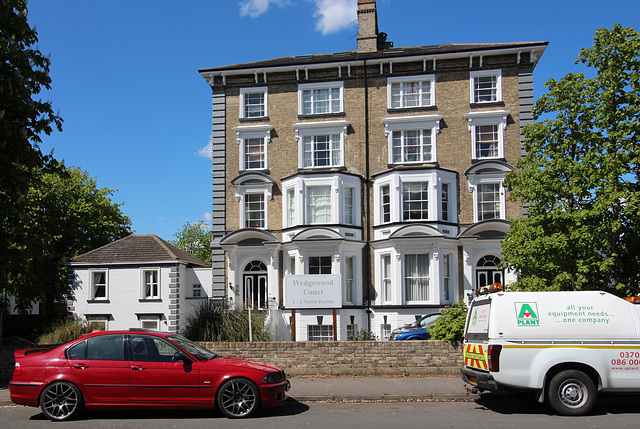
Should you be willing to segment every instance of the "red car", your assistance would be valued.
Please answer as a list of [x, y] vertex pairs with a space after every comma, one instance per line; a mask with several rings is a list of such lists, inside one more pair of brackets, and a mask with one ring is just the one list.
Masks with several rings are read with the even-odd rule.
[[229, 418], [249, 417], [261, 407], [276, 407], [285, 400], [290, 384], [281, 368], [270, 364], [220, 356], [181, 336], [171, 333], [132, 329], [128, 331], [94, 332], [51, 350], [34, 348], [15, 351], [15, 370], [9, 386], [12, 401], [19, 405], [40, 406], [44, 415], [52, 420], [65, 420], [73, 418], [83, 409], [164, 408], [188, 408], [193, 409], [218, 408]]

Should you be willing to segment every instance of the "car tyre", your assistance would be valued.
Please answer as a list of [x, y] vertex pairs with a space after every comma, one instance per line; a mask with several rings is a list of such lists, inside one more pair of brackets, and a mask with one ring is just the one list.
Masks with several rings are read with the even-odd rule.
[[565, 370], [555, 375], [550, 382], [547, 396], [549, 404], [558, 414], [569, 416], [584, 415], [593, 407], [596, 397], [596, 387], [592, 379], [584, 373], [578, 370]]
[[40, 406], [44, 415], [51, 420], [56, 421], [70, 420], [77, 416], [83, 409], [83, 398], [80, 389], [72, 383], [61, 381], [50, 383], [42, 392], [40, 398]]
[[225, 381], [221, 386], [216, 397], [217, 405], [223, 414], [229, 418], [235, 418], [248, 417], [254, 414], [260, 408], [260, 396], [257, 386], [252, 381], [242, 378], [235, 378]]

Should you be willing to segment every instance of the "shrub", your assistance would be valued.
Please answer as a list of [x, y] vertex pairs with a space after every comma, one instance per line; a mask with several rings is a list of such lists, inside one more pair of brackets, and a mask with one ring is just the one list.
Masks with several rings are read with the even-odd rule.
[[80, 335], [92, 332], [95, 329], [102, 329], [103, 327], [100, 323], [94, 322], [87, 322], [86, 320], [78, 318], [68, 318], [64, 320], [54, 323], [49, 330], [38, 338], [36, 342], [40, 345], [49, 344], [63, 344], [79, 337]]
[[428, 328], [431, 338], [435, 340], [450, 341], [454, 343], [461, 343], [464, 337], [464, 328], [466, 320], [467, 308], [464, 302], [460, 301], [451, 305], [442, 311], [442, 317], [438, 318], [435, 324]]
[[348, 339], [350, 341], [375, 341], [377, 340], [377, 336], [372, 332], [365, 329], [361, 329], [356, 333], [349, 336]]
[[[240, 342], [249, 341], [249, 322], [248, 309], [238, 310], [230, 309], [225, 301], [206, 300], [195, 308], [194, 312], [186, 316], [182, 334], [193, 341], [233, 341]], [[267, 327], [267, 311], [252, 310], [251, 319], [252, 337], [253, 341], [270, 341], [270, 336]]]

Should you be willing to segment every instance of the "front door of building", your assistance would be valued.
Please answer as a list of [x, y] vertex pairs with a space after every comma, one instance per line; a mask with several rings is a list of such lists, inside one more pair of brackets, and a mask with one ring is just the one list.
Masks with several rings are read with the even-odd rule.
[[488, 255], [479, 260], [476, 266], [476, 288], [481, 288], [485, 286], [489, 286], [494, 283], [498, 283], [503, 284], [503, 272], [497, 268], [500, 262], [500, 258], [492, 255]]
[[265, 264], [259, 261], [251, 261], [245, 268], [243, 275], [243, 285], [244, 303], [247, 308], [258, 310], [262, 310], [268, 308], [267, 295], [267, 270]]

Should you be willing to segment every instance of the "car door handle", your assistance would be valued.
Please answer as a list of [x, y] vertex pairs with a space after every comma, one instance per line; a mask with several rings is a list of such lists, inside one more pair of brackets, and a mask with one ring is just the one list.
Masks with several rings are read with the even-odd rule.
[[140, 365], [135, 365], [131, 366], [132, 371], [133, 370], [140, 371], [147, 369], [146, 368]]
[[86, 364], [80, 363], [82, 364], [78, 364], [74, 365], [74, 368], [77, 369], [85, 369], [87, 368]]

